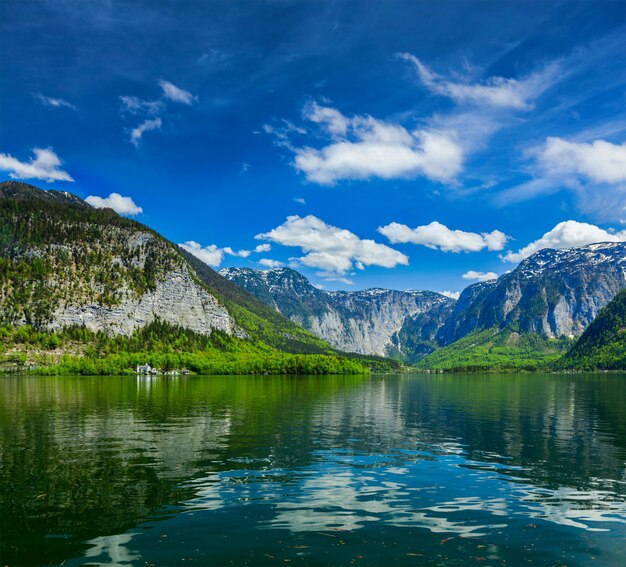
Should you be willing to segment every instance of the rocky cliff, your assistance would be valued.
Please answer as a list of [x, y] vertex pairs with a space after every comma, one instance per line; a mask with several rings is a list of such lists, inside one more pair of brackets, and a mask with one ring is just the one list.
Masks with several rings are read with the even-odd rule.
[[626, 243], [595, 243], [584, 247], [558, 250], [544, 249], [521, 262], [517, 268], [495, 280], [469, 286], [462, 293], [447, 321], [437, 333], [438, 340], [444, 344], [450, 344], [476, 330], [495, 327], [507, 328], [524, 333], [534, 333], [547, 338], [579, 336], [608, 302], [626, 285]]
[[315, 288], [303, 275], [291, 269], [284, 268], [262, 271], [245, 268], [223, 268], [219, 273], [273, 307], [292, 320], [341, 350], [365, 354], [394, 355], [407, 360], [417, 359], [435, 349], [434, 336], [451, 311], [454, 301], [438, 293], [426, 291], [400, 291], [381, 289], [371, 289], [355, 292], [340, 291], [330, 292]]

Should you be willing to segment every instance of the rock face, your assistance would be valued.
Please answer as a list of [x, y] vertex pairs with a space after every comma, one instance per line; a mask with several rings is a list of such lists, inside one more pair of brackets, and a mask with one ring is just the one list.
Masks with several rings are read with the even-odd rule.
[[47, 327], [52, 330], [73, 326], [84, 326], [93, 331], [103, 331], [112, 335], [129, 335], [138, 328], [144, 327], [157, 319], [175, 325], [181, 326], [201, 334], [209, 334], [215, 329], [231, 334], [235, 334], [235, 327], [225, 307], [221, 305], [216, 298], [196, 283], [186, 269], [168, 272], [158, 279], [154, 288], [137, 297], [130, 296], [114, 306], [107, 306], [96, 302], [77, 304], [65, 304], [56, 308]]
[[225, 305], [221, 304], [208, 286], [203, 286], [193, 269], [174, 246], [154, 232], [139, 224], [122, 218], [110, 210], [97, 211], [76, 196], [66, 192], [46, 191], [22, 183], [9, 182], [0, 184], [0, 206], [2, 221], [0, 296], [1, 318], [8, 324], [30, 324], [50, 331], [72, 326], [84, 326], [93, 331], [127, 335], [157, 319], [207, 335], [214, 329], [231, 334], [236, 333], [236, 326]]
[[364, 354], [395, 355], [407, 360], [420, 358], [435, 348], [434, 339], [437, 331], [452, 309], [454, 301], [438, 293], [426, 291], [399, 291], [380, 289], [371, 289], [355, 292], [338, 291], [329, 292], [315, 288], [306, 278], [296, 271], [285, 268], [261, 271], [245, 268], [223, 268], [219, 273], [273, 307], [292, 320], [328, 342], [337, 349]]
[[572, 249], [544, 249], [524, 260], [515, 270], [492, 281], [471, 285], [463, 291], [449, 318], [436, 335], [442, 344], [449, 344], [478, 329], [492, 327], [509, 328], [521, 332], [532, 332], [548, 338], [580, 336], [598, 313], [626, 284], [626, 243], [600, 243]]

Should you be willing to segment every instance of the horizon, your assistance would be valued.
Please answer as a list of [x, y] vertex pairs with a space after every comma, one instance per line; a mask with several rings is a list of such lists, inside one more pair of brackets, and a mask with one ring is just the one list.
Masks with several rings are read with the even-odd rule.
[[213, 3], [104, 1], [92, 3], [8, 0], [2, 8], [0, 180], [16, 180], [74, 194], [96, 207], [107, 206], [152, 228], [214, 267], [292, 267], [326, 290], [407, 289], [459, 292], [469, 284], [500, 276], [538, 249], [579, 247], [592, 242], [626, 241], [626, 46], [623, 41], [626, 17], [622, 2], [499, 3], [485, 2], [422, 4], [400, 1], [378, 5], [356, 1]]

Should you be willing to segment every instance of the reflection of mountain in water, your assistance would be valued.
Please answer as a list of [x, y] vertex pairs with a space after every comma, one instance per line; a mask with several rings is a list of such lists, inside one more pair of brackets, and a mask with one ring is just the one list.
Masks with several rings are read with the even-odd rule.
[[626, 461], [625, 386], [622, 376], [578, 377], [523, 375], [495, 376], [439, 376], [370, 378], [295, 378], [285, 377], [199, 378], [7, 379], [0, 382], [0, 530], [3, 535], [1, 559], [10, 563], [37, 563], [43, 549], [52, 562], [81, 554], [81, 541], [91, 538], [90, 557], [133, 556], [143, 535], [125, 531], [157, 514], [164, 520], [185, 510], [200, 513], [194, 521], [210, 522], [204, 513], [241, 514], [250, 530], [286, 529], [295, 534], [337, 529], [352, 531], [384, 525], [389, 529], [423, 528], [433, 533], [480, 537], [530, 522], [529, 518], [575, 529], [626, 523]]

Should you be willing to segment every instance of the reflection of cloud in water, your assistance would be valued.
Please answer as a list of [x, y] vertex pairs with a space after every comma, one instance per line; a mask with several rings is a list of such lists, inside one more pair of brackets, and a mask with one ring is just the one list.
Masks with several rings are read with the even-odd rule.
[[532, 487], [522, 487], [520, 499], [526, 514], [532, 518], [541, 519], [565, 526], [574, 527], [590, 531], [609, 531], [606, 529], [590, 526], [589, 523], [606, 522], [614, 522], [626, 524], [626, 502], [615, 500], [612, 493], [605, 491], [582, 491], [565, 487], [554, 490], [540, 489]]
[[481, 536], [491, 529], [504, 528], [507, 524], [477, 524], [466, 521], [453, 521], [449, 516], [460, 511], [465, 518], [470, 511], [488, 512], [495, 516], [506, 515], [504, 499], [458, 498], [438, 506], [415, 510], [411, 495], [424, 489], [396, 482], [383, 482], [375, 485], [379, 476], [383, 478], [396, 468], [392, 468], [365, 475], [361, 475], [348, 471], [330, 474], [314, 473], [303, 483], [301, 494], [294, 502], [280, 502], [277, 506], [277, 515], [270, 523], [272, 528], [285, 528], [295, 532], [334, 530], [356, 530], [371, 522], [381, 522], [398, 527], [421, 527], [437, 533], [452, 533], [463, 536]]
[[438, 505], [427, 508], [427, 510], [438, 513], [447, 513], [471, 511], [484, 511], [496, 516], [504, 516], [508, 515], [506, 501], [504, 498], [485, 499], [478, 497], [465, 497], [461, 498], [456, 498], [451, 501], [444, 502]]
[[370, 476], [358, 475], [348, 470], [342, 473], [313, 475], [302, 484], [302, 493], [295, 501], [278, 503], [276, 517], [271, 521], [272, 527], [289, 529], [293, 532], [314, 531], [334, 529], [349, 530], [359, 529], [367, 522], [379, 521], [382, 514], [390, 513], [391, 507], [385, 502], [392, 497], [394, 489], [382, 486], [364, 486], [367, 482], [375, 479]]
[[123, 534], [99, 537], [88, 542], [93, 546], [85, 552], [85, 558], [93, 558], [94, 560], [88, 561], [89, 565], [120, 565], [131, 564], [140, 559], [140, 555], [136, 552], [129, 550], [126, 546], [131, 540], [136, 533]]

